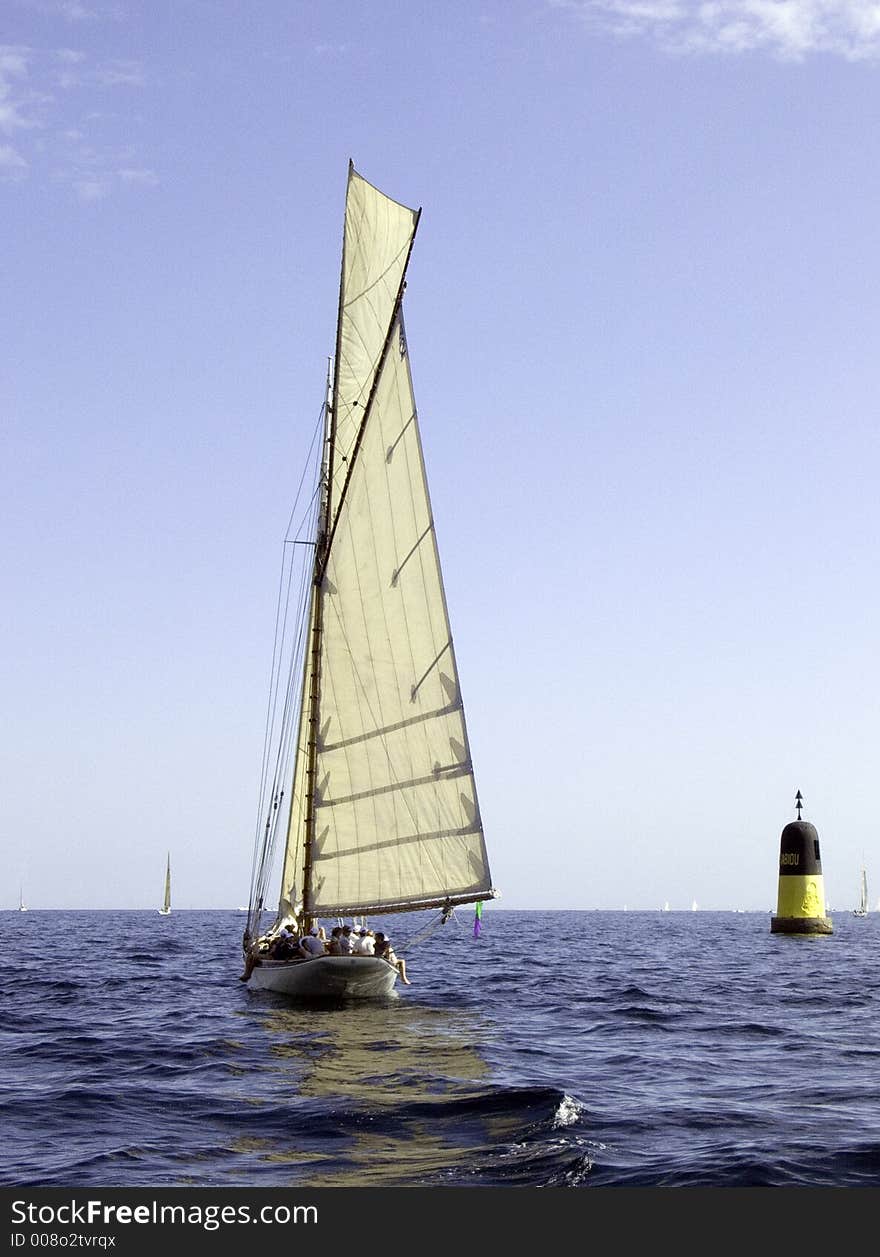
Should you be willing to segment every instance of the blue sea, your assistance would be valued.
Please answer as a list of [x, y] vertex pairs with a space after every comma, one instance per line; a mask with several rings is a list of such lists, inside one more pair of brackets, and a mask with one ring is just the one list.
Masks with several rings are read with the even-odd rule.
[[300, 1007], [278, 996], [250, 991], [238, 980], [244, 914], [224, 911], [0, 912], [3, 957], [0, 1184], [36, 1187], [565, 1187], [880, 1186], [880, 1007], [877, 982], [880, 914], [835, 913], [833, 936], [808, 938], [771, 935], [769, 914], [724, 912], [517, 912], [486, 908], [481, 934], [474, 939], [470, 909], [408, 946], [432, 914], [390, 919], [413, 984], [383, 1003]]

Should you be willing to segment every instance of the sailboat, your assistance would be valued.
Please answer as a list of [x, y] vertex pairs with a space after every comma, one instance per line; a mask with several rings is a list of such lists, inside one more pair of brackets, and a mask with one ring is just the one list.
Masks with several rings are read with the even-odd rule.
[[[327, 380], [313, 510], [306, 537], [286, 550], [307, 556], [301, 603], [302, 629], [287, 639], [297, 642], [284, 669], [273, 664], [272, 694], [264, 758], [242, 976], [251, 988], [298, 996], [382, 997], [393, 993], [398, 967], [377, 955], [272, 956], [282, 931], [303, 938], [349, 918], [363, 926], [368, 916], [439, 909], [439, 923], [448, 920], [457, 906], [496, 898], [490, 874], [422, 452], [402, 306], [407, 269], [421, 212], [397, 203], [364, 179], [349, 163], [335, 350]], [[275, 920], [264, 929], [263, 914], [277, 846], [284, 845]]]
[[27, 907], [24, 902], [23, 897], [23, 890], [20, 885], [20, 898], [18, 911], [23, 912], [28, 911]]
[[171, 911], [171, 884], [170, 861], [170, 851], [167, 858], [165, 878], [163, 906], [158, 910], [160, 915], [170, 915]]
[[866, 917], [868, 913], [868, 893], [866, 869], [863, 863], [861, 870], [860, 887], [860, 897], [858, 907], [854, 910], [853, 915], [857, 917]]

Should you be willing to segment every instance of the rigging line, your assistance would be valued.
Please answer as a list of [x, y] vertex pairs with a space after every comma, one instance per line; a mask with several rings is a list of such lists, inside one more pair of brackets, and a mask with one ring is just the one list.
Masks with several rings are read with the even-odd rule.
[[280, 628], [280, 636], [276, 628], [276, 654], [273, 663], [273, 683], [271, 693], [270, 719], [266, 747], [266, 755], [264, 765], [264, 774], [261, 792], [261, 818], [270, 796], [277, 792], [277, 777], [273, 777], [271, 788], [267, 794], [272, 747], [274, 743], [277, 708], [285, 655], [285, 644], [290, 605], [294, 555], [291, 554], [289, 563], [284, 564], [284, 569], [287, 573], [286, 585], [286, 595], [283, 602], [284, 610]]
[[[288, 720], [285, 730], [283, 750], [279, 752], [278, 785], [275, 792], [279, 803], [273, 809], [270, 836], [261, 873], [266, 888], [274, 868], [276, 850], [279, 834], [289, 827], [290, 814], [294, 799], [294, 793], [295, 745], [291, 751], [290, 731], [293, 726], [293, 720]], [[281, 806], [285, 793], [285, 789], [289, 789], [291, 793], [286, 806]]]
[[452, 908], [447, 915], [442, 912], [404, 941], [400, 946], [394, 949], [399, 952], [406, 952], [432, 934], [445, 920], [455, 919], [461, 931], [462, 925], [458, 920]]
[[[300, 551], [297, 557], [299, 564], [299, 595], [296, 603], [297, 611], [293, 621], [299, 626], [299, 639], [301, 641], [304, 597], [303, 592], [308, 586], [311, 574], [311, 559]], [[284, 542], [285, 547], [290, 547], [290, 574], [287, 590], [283, 636], [286, 637], [286, 626], [292, 600], [294, 557], [297, 553], [297, 544], [306, 544], [288, 540]], [[314, 537], [316, 530], [316, 523], [318, 504], [317, 492], [312, 495], [309, 507], [311, 518], [308, 530]], [[296, 642], [291, 649], [295, 656]], [[288, 680], [290, 665], [288, 665]]]
[[[298, 738], [300, 729], [299, 712], [295, 703], [295, 687], [302, 684], [306, 638], [310, 611], [311, 581], [311, 566], [303, 565], [301, 570], [299, 625], [297, 641], [291, 653], [284, 713], [279, 741], [274, 793], [283, 799], [283, 782], [287, 785], [291, 792], [287, 807], [276, 809], [272, 815], [271, 831], [267, 836], [260, 873], [261, 883], [267, 888], [274, 864], [274, 857], [279, 833], [285, 825], [289, 829], [292, 822], [291, 813], [295, 802], [296, 760], [299, 750]], [[285, 838], [285, 852], [290, 841]]]
[[[302, 564], [300, 571], [300, 587], [297, 605], [298, 610], [294, 619], [297, 629], [296, 637], [290, 649], [290, 660], [287, 670], [287, 682], [282, 713], [272, 793], [275, 794], [281, 783], [279, 776], [280, 768], [284, 753], [283, 748], [289, 736], [291, 697], [293, 681], [301, 655], [302, 644], [304, 636], [304, 622], [306, 613], [304, 592], [306, 588], [307, 564]], [[288, 595], [288, 608], [290, 603], [290, 589]], [[285, 614], [285, 633], [287, 619]]]
[[[310, 465], [315, 483], [306, 511], [295, 535], [297, 539], [304, 529], [307, 521], [311, 516], [312, 525], [307, 531], [314, 535], [315, 504], [320, 490], [320, 467], [316, 472], [313, 460], [317, 443], [317, 436], [322, 424], [325, 413], [326, 402], [320, 409], [318, 423], [313, 434], [308, 456], [303, 470], [285, 535], [284, 545], [289, 545], [292, 522], [297, 509], [306, 475]], [[277, 688], [280, 684], [281, 662], [283, 658], [283, 645], [286, 632], [287, 615], [290, 604], [290, 592], [293, 568], [293, 560], [291, 557], [285, 606], [285, 616], [281, 642], [278, 652], [278, 666], [279, 672], [276, 681], [275, 697], [277, 703]], [[276, 622], [276, 646], [277, 644], [277, 620]]]
[[273, 722], [274, 698], [276, 683], [276, 668], [280, 667], [279, 658], [279, 628], [281, 617], [282, 596], [285, 586], [286, 555], [282, 547], [282, 563], [277, 596], [273, 652], [264, 733], [264, 743], [258, 796], [254, 854], [252, 870], [252, 887], [256, 879], [262, 827], [266, 784], [271, 748], [271, 731]]
[[[277, 698], [281, 680], [286, 634], [286, 628], [290, 604], [290, 593], [295, 556], [282, 549], [282, 580], [279, 595], [279, 609], [276, 615], [276, 634], [274, 646], [271, 694], [271, 704], [267, 742], [267, 746], [270, 751], [274, 733]], [[270, 756], [268, 756], [266, 763], [267, 771]]]
[[[290, 723], [290, 692], [298, 661], [301, 657], [305, 615], [303, 608], [305, 593], [309, 586], [310, 564], [303, 561], [300, 565], [299, 620], [298, 639], [291, 648], [291, 660], [287, 671], [288, 680], [282, 716], [271, 789], [266, 788], [274, 732], [268, 736], [264, 760], [264, 778], [261, 784], [260, 810], [258, 822], [258, 837], [262, 830], [262, 818], [266, 813], [270, 798], [277, 798], [283, 775], [285, 744], [289, 737], [289, 732], [284, 732]], [[262, 882], [264, 891], [267, 883], [266, 868], [274, 855], [277, 829], [277, 812], [270, 812], [268, 819], [272, 822], [269, 832], [265, 833], [262, 852], [255, 864], [253, 877], [256, 882]], [[282, 641], [279, 649], [276, 630], [276, 650], [278, 657], [273, 693], [271, 730], [274, 731], [276, 710], [284, 655], [283, 641], [286, 636], [286, 627], [291, 599], [293, 564], [293, 550], [288, 575]]]
[[[293, 706], [294, 685], [302, 669], [304, 644], [308, 614], [308, 592], [310, 588], [310, 567], [302, 564], [300, 578], [298, 625], [297, 640], [292, 648], [287, 675], [287, 684], [281, 724], [271, 797], [280, 799], [283, 795], [282, 784], [288, 783], [293, 791], [291, 756], [291, 743], [293, 732], [298, 733], [298, 723]], [[276, 806], [270, 816], [271, 826], [265, 843], [261, 861], [259, 876], [265, 892], [274, 862], [274, 856], [280, 824], [285, 814], [284, 809]], [[268, 795], [264, 801], [264, 809], [268, 802]]]
[[291, 527], [305, 480], [313, 459], [319, 435], [323, 430], [326, 405], [326, 401], [321, 405], [309, 448], [304, 462], [300, 480], [291, 510], [285, 534], [285, 539], [289, 538]]
[[[292, 650], [288, 676], [284, 726], [284, 747], [283, 757], [286, 762], [288, 754], [287, 746], [294, 731], [298, 732], [297, 712], [294, 711], [294, 686], [301, 683], [308, 632], [312, 582], [312, 564], [304, 563], [301, 567], [297, 619], [297, 637]], [[281, 758], [281, 748], [279, 748], [279, 758]]]
[[[256, 862], [262, 828], [265, 789], [270, 753], [272, 714], [274, 709], [273, 696], [277, 691], [276, 664], [280, 672], [280, 654], [278, 636], [281, 601], [284, 588], [285, 554], [282, 548], [282, 561], [276, 608], [275, 635], [264, 736], [264, 744], [255, 833], [254, 862]], [[313, 465], [314, 455], [319, 433], [322, 430], [326, 401], [320, 406], [318, 418], [314, 427], [309, 450], [306, 457], [285, 533], [285, 538], [289, 535], [292, 522], [297, 510], [300, 498], [309, 468]], [[316, 495], [313, 489], [312, 501]]]
[[305, 540], [300, 539], [302, 533], [314, 532], [315, 505], [319, 500], [322, 486], [319, 480], [315, 487], [297, 531], [293, 538], [285, 537], [284, 545], [316, 545], [315, 539]]

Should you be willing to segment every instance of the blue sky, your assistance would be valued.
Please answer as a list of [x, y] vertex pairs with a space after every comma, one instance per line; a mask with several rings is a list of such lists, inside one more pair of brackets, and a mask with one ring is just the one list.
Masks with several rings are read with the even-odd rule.
[[863, 854], [877, 901], [880, 857], [874, 790], [880, 758], [878, 328], [880, 233], [880, 4], [826, 0], [376, 3], [6, 0], [0, 32], [0, 194], [5, 232], [0, 321], [3, 794], [0, 874], [12, 907], [21, 881], [32, 907], [158, 907], [167, 848], [172, 849], [176, 907], [234, 907], [247, 897], [281, 540], [318, 412], [333, 338], [347, 160], [392, 197], [423, 209], [407, 287], [407, 335], [492, 873], [508, 908], [773, 907], [780, 834], [799, 788], [820, 835], [829, 905], [853, 906]]

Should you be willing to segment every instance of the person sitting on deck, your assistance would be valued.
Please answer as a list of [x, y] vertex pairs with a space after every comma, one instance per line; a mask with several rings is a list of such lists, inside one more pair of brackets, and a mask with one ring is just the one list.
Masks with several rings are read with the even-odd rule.
[[385, 960], [397, 970], [404, 984], [412, 984], [406, 975], [406, 965], [403, 959], [397, 957], [392, 948], [390, 939], [378, 931], [375, 936], [375, 954]]
[[[262, 965], [263, 959], [270, 956], [270, 943], [263, 937], [253, 941], [248, 939], [248, 945], [245, 951], [245, 970], [239, 980], [247, 982], [255, 968]], [[292, 932], [290, 936], [291, 942], [295, 942], [296, 937]]]
[[340, 939], [342, 931], [341, 926], [337, 926], [332, 929], [327, 950], [330, 955], [338, 956], [342, 954]]
[[326, 948], [324, 943], [320, 937], [320, 927], [314, 924], [310, 929], [308, 934], [301, 939], [298, 948], [300, 955], [307, 959], [322, 956], [326, 954]]
[[296, 955], [297, 945], [296, 935], [285, 926], [275, 938], [270, 947], [270, 955], [272, 959], [281, 960], [290, 959]]
[[341, 926], [340, 941], [340, 954], [345, 955], [351, 954], [353, 950], [352, 943], [353, 943], [352, 928], [348, 925]]

